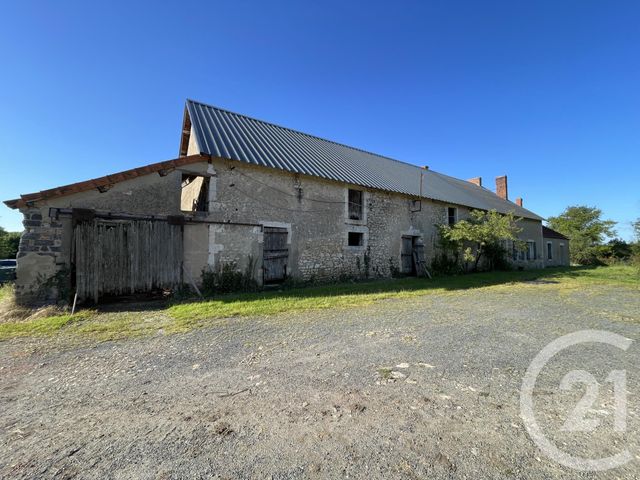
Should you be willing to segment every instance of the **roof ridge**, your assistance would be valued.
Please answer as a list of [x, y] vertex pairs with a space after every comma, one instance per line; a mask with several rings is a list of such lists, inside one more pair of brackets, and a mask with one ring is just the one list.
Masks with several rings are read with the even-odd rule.
[[186, 102], [197, 104], [223, 112], [242, 117], [258, 122], [286, 130], [312, 138], [361, 152], [371, 155], [389, 160], [420, 169], [420, 166], [391, 157], [373, 152], [322, 137], [304, 132], [288, 127], [254, 117], [216, 106], [188, 98], [187, 98]]

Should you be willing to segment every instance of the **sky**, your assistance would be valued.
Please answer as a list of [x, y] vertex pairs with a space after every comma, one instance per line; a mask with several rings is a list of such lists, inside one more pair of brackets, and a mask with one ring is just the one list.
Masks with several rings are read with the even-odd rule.
[[[630, 222], [640, 216], [640, 2], [552, 1], [313, 1], [92, 2], [24, 0], [3, 4], [3, 25], [0, 31], [0, 200], [177, 157], [185, 98], [190, 98], [463, 178], [482, 176], [484, 185], [494, 189], [494, 177], [508, 174], [510, 198], [524, 197], [524, 206], [547, 218], [572, 205], [596, 206], [617, 223], [618, 236], [631, 240]], [[12, 231], [22, 230], [20, 214], [1, 205], [0, 226]]]

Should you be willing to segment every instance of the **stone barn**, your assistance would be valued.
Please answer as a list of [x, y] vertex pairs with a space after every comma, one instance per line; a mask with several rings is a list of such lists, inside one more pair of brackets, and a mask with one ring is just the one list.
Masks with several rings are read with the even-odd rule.
[[472, 209], [495, 210], [520, 216], [521, 237], [528, 245], [526, 252], [514, 251], [511, 262], [526, 269], [568, 264], [568, 241], [543, 235], [542, 218], [508, 199], [506, 176], [496, 178], [496, 193], [484, 187], [480, 178], [461, 180], [421, 167], [190, 100], [186, 102], [178, 158], [98, 178], [25, 195], [4, 203], [23, 212], [25, 229], [19, 248], [16, 293], [23, 302], [49, 300], [75, 291], [82, 300], [201, 283], [203, 272], [228, 268], [246, 273], [262, 286], [287, 280], [324, 281], [353, 277], [364, 278], [417, 273], [416, 258], [428, 265], [437, 250], [437, 225], [465, 218]]

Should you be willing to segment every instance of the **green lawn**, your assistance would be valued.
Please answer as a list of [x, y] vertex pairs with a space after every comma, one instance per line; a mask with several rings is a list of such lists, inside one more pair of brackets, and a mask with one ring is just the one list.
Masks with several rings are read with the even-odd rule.
[[[565, 289], [579, 288], [586, 285], [608, 284], [640, 289], [640, 275], [636, 269], [626, 266], [612, 266], [593, 268], [558, 268], [541, 270], [481, 273], [437, 278], [433, 280], [409, 278], [353, 283], [349, 283], [246, 294], [226, 295], [215, 299], [203, 301], [188, 301], [171, 304], [160, 310], [110, 312], [106, 313], [84, 310], [73, 316], [66, 314], [21, 321], [0, 323], [0, 340], [21, 336], [49, 335], [59, 332], [83, 334], [99, 339], [111, 339], [151, 334], [161, 329], [170, 333], [187, 331], [202, 325], [210, 324], [217, 320], [233, 317], [267, 315], [288, 312], [299, 312], [331, 308], [353, 308], [392, 298], [406, 298], [437, 293], [454, 293], [459, 290], [474, 288], [513, 288], [514, 283], [536, 280], [549, 281], [552, 288]], [[7, 288], [0, 290], [2, 301], [7, 301]]]

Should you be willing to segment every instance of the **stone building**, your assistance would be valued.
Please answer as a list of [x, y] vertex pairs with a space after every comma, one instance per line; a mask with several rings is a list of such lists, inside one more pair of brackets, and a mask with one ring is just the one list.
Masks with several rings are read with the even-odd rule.
[[560, 233], [545, 226], [542, 227], [543, 237], [543, 245], [544, 249], [543, 256], [545, 262], [545, 266], [564, 266], [569, 265], [569, 239]]
[[[496, 178], [496, 194], [483, 186], [480, 178], [462, 180], [416, 166], [189, 100], [186, 104], [178, 158], [86, 181], [26, 195], [4, 203], [23, 212], [25, 229], [19, 249], [16, 290], [20, 300], [29, 301], [60, 295], [60, 290], [78, 291], [81, 299], [201, 282], [203, 270], [218, 270], [224, 265], [247, 273], [260, 284], [280, 282], [287, 278], [324, 281], [348, 277], [384, 277], [397, 273], [415, 274], [414, 250], [429, 264], [437, 250], [437, 225], [462, 220], [474, 209], [513, 212], [520, 219], [521, 239], [529, 243], [526, 252], [514, 252], [511, 261], [518, 267], [531, 268], [568, 264], [568, 241], [556, 244], [560, 239], [543, 237], [542, 217], [522, 207], [522, 201], [509, 202], [506, 176]], [[552, 242], [552, 257], [548, 259], [546, 242]]]

